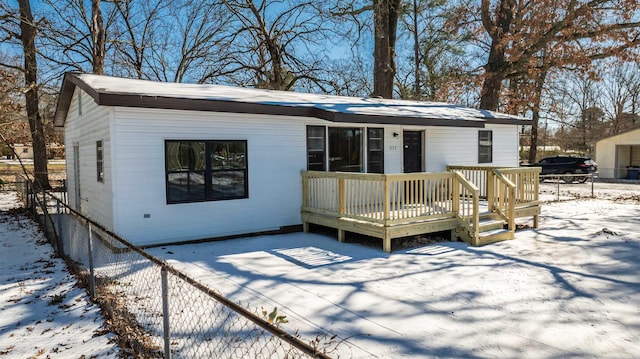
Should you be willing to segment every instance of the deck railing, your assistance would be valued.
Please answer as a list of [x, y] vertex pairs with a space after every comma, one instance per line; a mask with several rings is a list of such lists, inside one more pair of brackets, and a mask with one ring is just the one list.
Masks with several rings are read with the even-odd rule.
[[492, 190], [492, 184], [496, 175], [496, 170], [509, 180], [516, 186], [515, 202], [516, 208], [520, 205], [537, 203], [539, 191], [539, 174], [541, 169], [538, 167], [518, 167], [512, 168], [508, 167], [488, 166], [447, 166], [447, 171], [455, 171], [459, 172], [466, 178], [480, 189], [480, 197], [487, 199], [491, 208], [493, 199]]
[[446, 218], [459, 218], [470, 228], [477, 228], [478, 218], [478, 188], [456, 172], [397, 174], [370, 174], [335, 172], [303, 171], [303, 211], [330, 216], [378, 223], [384, 226]]

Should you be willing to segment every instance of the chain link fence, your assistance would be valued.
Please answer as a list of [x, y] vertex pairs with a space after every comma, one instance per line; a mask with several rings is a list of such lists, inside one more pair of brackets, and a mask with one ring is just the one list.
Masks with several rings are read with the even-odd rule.
[[[259, 314], [235, 303], [143, 250], [67, 206], [63, 192], [34, 192], [31, 182], [25, 182], [15, 187], [26, 206], [38, 221], [46, 235], [59, 253], [78, 268], [80, 280], [89, 288], [92, 297], [103, 308], [113, 331], [119, 335], [122, 349], [133, 357], [158, 358], [328, 358], [338, 352], [334, 337], [325, 333], [321, 334], [327, 341], [316, 338], [307, 342], [295, 334], [284, 331], [275, 318]], [[347, 342], [339, 342], [341, 346], [347, 346]]]
[[640, 181], [636, 180], [620, 179], [606, 179], [598, 178], [597, 174], [584, 176], [584, 174], [577, 175], [565, 174], [560, 175], [540, 175], [539, 198], [541, 202], [550, 202], [567, 201], [581, 199], [606, 199], [617, 200], [634, 199], [638, 197], [638, 190], [640, 187]]

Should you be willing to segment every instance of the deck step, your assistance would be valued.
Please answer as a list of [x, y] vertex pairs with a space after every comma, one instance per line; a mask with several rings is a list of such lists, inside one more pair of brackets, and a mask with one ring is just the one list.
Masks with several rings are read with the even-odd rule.
[[479, 234], [479, 245], [483, 245], [493, 243], [500, 241], [509, 240], [514, 239], [514, 232], [507, 229], [495, 229], [484, 231]]
[[479, 222], [479, 231], [481, 232], [485, 232], [490, 231], [496, 229], [501, 229], [504, 227], [504, 223], [506, 223], [501, 219], [481, 219]]

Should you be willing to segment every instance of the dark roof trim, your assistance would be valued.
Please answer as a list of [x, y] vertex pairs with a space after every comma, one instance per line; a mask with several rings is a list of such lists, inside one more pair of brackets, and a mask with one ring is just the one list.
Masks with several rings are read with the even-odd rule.
[[72, 99], [75, 88], [78, 87], [91, 96], [98, 105], [108, 106], [203, 111], [273, 115], [320, 118], [332, 122], [347, 123], [360, 123], [429, 126], [469, 127], [484, 128], [486, 123], [493, 124], [526, 125], [531, 123], [527, 120], [491, 118], [479, 118], [475, 120], [471, 120], [432, 118], [401, 116], [385, 116], [345, 113], [330, 111], [311, 106], [293, 106], [209, 99], [195, 99], [160, 96], [150, 96], [101, 91], [93, 88], [84, 82], [73, 73], [66, 73], [63, 82], [54, 117], [54, 123], [56, 127], [63, 127]]

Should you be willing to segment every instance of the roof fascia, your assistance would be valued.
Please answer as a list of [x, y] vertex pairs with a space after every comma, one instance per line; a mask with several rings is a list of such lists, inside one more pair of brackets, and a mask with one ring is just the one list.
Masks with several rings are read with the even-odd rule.
[[98, 105], [100, 95], [97, 91], [80, 79], [75, 72], [67, 72], [64, 76], [59, 97], [57, 102], [56, 109], [54, 116], [54, 126], [60, 128], [64, 126], [75, 89], [78, 87], [90, 95]]

